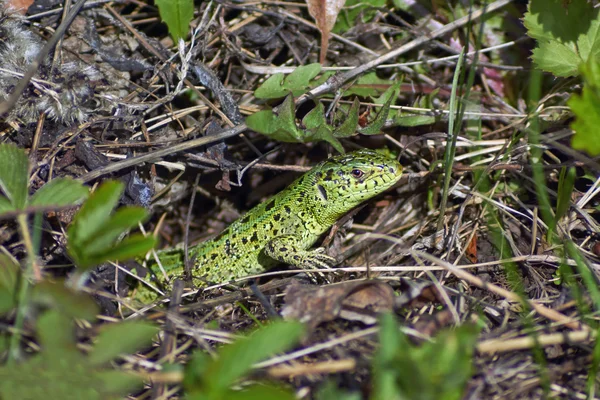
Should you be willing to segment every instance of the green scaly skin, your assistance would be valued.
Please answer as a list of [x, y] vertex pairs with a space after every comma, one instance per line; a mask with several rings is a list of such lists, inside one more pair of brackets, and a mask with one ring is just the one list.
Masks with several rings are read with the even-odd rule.
[[[402, 167], [399, 162], [380, 152], [365, 149], [333, 157], [315, 166], [282, 191], [258, 205], [234, 222], [217, 237], [189, 248], [189, 259], [193, 261], [193, 283], [197, 286], [204, 286], [206, 282], [221, 283], [260, 273], [282, 263], [305, 269], [334, 266], [337, 260], [324, 254], [322, 249], [309, 250], [315, 243], [335, 222], [349, 211], [365, 201], [387, 190], [399, 180], [402, 174]], [[183, 276], [184, 272], [182, 250], [168, 250], [158, 253], [169, 280]], [[157, 296], [143, 287], [134, 298], [146, 302]], [[169, 286], [158, 266], [154, 264], [149, 266], [167, 291]]]

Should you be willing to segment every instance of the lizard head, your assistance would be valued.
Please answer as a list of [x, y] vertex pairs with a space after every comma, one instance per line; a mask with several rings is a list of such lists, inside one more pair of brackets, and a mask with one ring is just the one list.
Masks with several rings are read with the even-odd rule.
[[327, 219], [332, 218], [336, 219], [361, 203], [387, 190], [399, 180], [402, 174], [402, 167], [397, 160], [379, 151], [363, 149], [343, 155], [332, 157], [315, 168], [315, 176], [314, 186], [317, 190], [316, 194], [321, 200], [323, 217]]

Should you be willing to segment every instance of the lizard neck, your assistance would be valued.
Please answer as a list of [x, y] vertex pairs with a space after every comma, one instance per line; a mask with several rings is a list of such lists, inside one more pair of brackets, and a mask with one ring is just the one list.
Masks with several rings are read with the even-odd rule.
[[323, 231], [328, 229], [340, 218], [348, 211], [343, 208], [336, 199], [332, 199], [328, 192], [323, 186], [319, 184], [318, 177], [314, 174], [305, 176], [305, 180], [301, 186], [305, 189], [305, 205], [307, 210], [313, 217], [317, 224], [323, 227]]

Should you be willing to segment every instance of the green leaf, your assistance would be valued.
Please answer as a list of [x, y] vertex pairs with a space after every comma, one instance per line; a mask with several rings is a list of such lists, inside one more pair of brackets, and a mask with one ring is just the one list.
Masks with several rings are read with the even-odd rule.
[[403, 116], [398, 113], [393, 119], [393, 125], [396, 126], [410, 127], [414, 127], [433, 124], [439, 119], [433, 116], [421, 115], [409, 115]]
[[532, 59], [537, 68], [550, 72], [557, 76], [562, 77], [573, 76], [578, 75], [578, 67], [582, 60], [574, 47], [557, 42], [552, 41], [544, 44], [532, 51]]
[[538, 68], [551, 72], [558, 76], [573, 76], [578, 74], [578, 67], [581, 63], [593, 59], [597, 59], [600, 54], [600, 27], [599, 10], [585, 0], [572, 0], [567, 2], [563, 0], [531, 0], [523, 21], [528, 31], [528, 35], [538, 41], [538, 46], [533, 52], [533, 60]]
[[392, 101], [394, 101], [396, 97], [390, 96], [386, 103], [381, 108], [374, 119], [370, 122], [364, 127], [358, 129], [359, 133], [366, 135], [372, 135], [381, 134], [381, 130], [386, 123]]
[[308, 91], [315, 84], [311, 81], [321, 72], [321, 65], [317, 63], [297, 67], [291, 74], [286, 77], [283, 73], [275, 73], [256, 89], [255, 93], [255, 97], [261, 99], [272, 99], [284, 97], [291, 92], [294, 97], [298, 96]]
[[293, 95], [288, 95], [278, 109], [277, 115], [271, 110], [265, 110], [254, 114], [246, 118], [246, 124], [251, 129], [279, 141], [294, 143], [303, 143], [302, 136], [295, 122], [295, 112], [293, 99]]
[[147, 212], [143, 207], [130, 206], [119, 209], [97, 229], [89, 239], [80, 244], [85, 247], [86, 254], [96, 254], [107, 251], [119, 238], [125, 232], [135, 227], [147, 217]]
[[99, 311], [96, 303], [91, 297], [86, 294], [74, 291], [66, 287], [62, 281], [56, 283], [47, 281], [43, 281], [33, 287], [31, 293], [31, 298], [35, 303], [59, 310], [62, 314], [71, 318], [78, 318], [88, 320], [93, 320]]
[[98, 188], [83, 205], [68, 230], [68, 251], [80, 268], [88, 268], [108, 260], [123, 260], [143, 254], [154, 246], [155, 241], [154, 237], [133, 236], [117, 244], [118, 239], [130, 229], [134, 227], [147, 216], [146, 210], [140, 207], [125, 207], [120, 209], [111, 216], [113, 210], [116, 206], [123, 187], [121, 183], [108, 181]]
[[[354, 26], [358, 23], [366, 23], [372, 20], [378, 14], [378, 8], [383, 8], [386, 4], [386, 0], [346, 0], [344, 7], [338, 16], [338, 17], [332, 31], [335, 33], [343, 33]], [[356, 20], [360, 17], [360, 21]]]
[[331, 399], [342, 400], [361, 400], [362, 396], [359, 392], [349, 392], [340, 388], [338, 388], [333, 380], [329, 380], [318, 390], [315, 396], [315, 400], [327, 400]]
[[344, 138], [352, 136], [357, 134], [357, 130], [358, 126], [360, 101], [355, 97], [351, 107], [350, 108], [342, 123], [335, 129], [333, 135], [337, 138]]
[[325, 141], [329, 143], [340, 153], [344, 153], [344, 150], [341, 144], [333, 135], [333, 129], [326, 121], [324, 113], [324, 107], [322, 103], [318, 102], [315, 108], [306, 114], [302, 122], [306, 129], [302, 141], [305, 142], [312, 142]]
[[[94, 400], [124, 398], [128, 392], [135, 390], [141, 383], [141, 379], [133, 374], [114, 370], [112, 366], [106, 369], [91, 363], [89, 358], [76, 348], [73, 320], [57, 310], [52, 310], [42, 314], [37, 320], [36, 328], [41, 349], [40, 353], [32, 355], [20, 363], [7, 366], [0, 366], [0, 398], [5, 399], [13, 398], [26, 399], [79, 399]], [[140, 333], [139, 325], [144, 323], [137, 322], [126, 324], [118, 329], [113, 327], [107, 330], [113, 330], [112, 334], [100, 333], [99, 349], [93, 348], [93, 353], [106, 351], [100, 356], [107, 358], [108, 353], [116, 354], [113, 345], [132, 351], [146, 340], [147, 335]], [[124, 342], [129, 344], [138, 339], [138, 346], [125, 346]]]
[[258, 112], [250, 116], [246, 119], [246, 123], [250, 129], [263, 134], [275, 140], [291, 143], [305, 143], [323, 141], [330, 143], [339, 153], [345, 153], [341, 143], [333, 136], [333, 128], [326, 122], [324, 114], [324, 106], [318, 101], [316, 107], [307, 114], [302, 121], [305, 129], [299, 129], [295, 121], [295, 112], [293, 99], [293, 95], [288, 95], [278, 109], [278, 114], [268, 110]]
[[176, 43], [181, 39], [186, 39], [190, 28], [190, 23], [194, 14], [194, 4], [193, 0], [155, 0], [155, 4], [158, 6], [161, 19], [167, 24], [169, 31]]
[[[11, 203], [14, 209], [20, 209], [24, 208], [27, 200], [28, 190], [28, 160], [27, 156], [23, 150], [14, 145], [4, 143], [0, 145], [0, 188]], [[6, 209], [6, 205], [4, 201], [3, 208]]]
[[293, 392], [289, 390], [285, 390], [272, 386], [256, 385], [244, 390], [228, 391], [223, 397], [224, 399], [231, 400], [294, 400], [297, 398]]
[[391, 85], [391, 81], [384, 79], [380, 79], [374, 71], [360, 76], [357, 81], [351, 85], [348, 89], [344, 91], [343, 96], [347, 97], [352, 95], [356, 95], [362, 97], [367, 97], [374, 98], [387, 90]]
[[473, 371], [472, 364], [472, 358], [478, 334], [478, 327], [468, 324], [463, 325], [452, 330], [442, 331], [430, 342], [414, 345], [408, 341], [405, 334], [399, 330], [395, 320], [390, 314], [380, 316], [380, 347], [373, 360], [373, 400], [399, 399], [439, 399], [458, 400], [464, 397], [464, 388]]
[[264, 81], [255, 91], [255, 97], [261, 99], [270, 99], [283, 97], [290, 93], [288, 89], [284, 89], [284, 84], [285, 74], [281, 73], [275, 73]]
[[86, 243], [95, 236], [97, 232], [104, 224], [108, 219], [116, 206], [123, 190], [124, 186], [121, 182], [115, 181], [106, 181], [95, 190], [84, 204], [76, 215], [68, 230], [69, 241], [77, 245]]
[[81, 200], [86, 198], [89, 192], [87, 188], [78, 181], [68, 178], [57, 178], [52, 180], [40, 188], [30, 199], [28, 203], [33, 206], [62, 206], [74, 204]]
[[142, 234], [133, 234], [108, 249], [104, 252], [91, 255], [90, 262], [88, 265], [97, 265], [108, 260], [115, 261], [124, 261], [145, 254], [153, 248], [156, 244], [156, 240], [152, 235], [146, 236]]
[[320, 72], [322, 67], [319, 63], [314, 63], [303, 66], [299, 66], [290, 74], [287, 77], [284, 81], [284, 87], [291, 91], [294, 96], [298, 96], [306, 91], [310, 88], [310, 81], [314, 79]]
[[558, 185], [557, 202], [555, 218], [556, 221], [560, 220], [566, 213], [569, 208], [571, 204], [571, 197], [573, 190], [576, 176], [576, 172], [575, 168], [571, 167], [569, 168], [563, 167], [560, 172]]
[[296, 343], [304, 332], [304, 327], [301, 323], [293, 322], [276, 321], [257, 331], [248, 337], [238, 340], [232, 344], [224, 346], [219, 353], [219, 357], [210, 366], [202, 379], [208, 389], [208, 393], [221, 393], [226, 390], [238, 379], [250, 370], [253, 364], [279, 352], [286, 350]]
[[4, 197], [5, 196], [0, 195], [0, 215], [3, 213], [13, 211], [15, 210], [15, 208], [11, 203], [8, 198]]
[[16, 297], [20, 267], [13, 259], [3, 254], [0, 254], [0, 315], [9, 311], [15, 308], [17, 303]]
[[374, 400], [383, 400], [400, 398], [396, 384], [396, 376], [399, 372], [394, 367], [394, 360], [397, 354], [403, 346], [407, 344], [404, 335], [399, 332], [398, 326], [393, 315], [389, 313], [384, 313], [379, 318], [380, 329], [379, 336], [380, 346], [373, 360], [373, 393], [371, 398]]
[[[95, 373], [94, 375], [99, 385], [105, 393], [120, 393], [125, 394], [130, 393], [141, 387], [143, 384], [141, 377], [128, 372], [125, 372], [117, 370], [103, 370]], [[126, 396], [122, 397], [126, 399]]]
[[77, 350], [75, 344], [74, 325], [71, 319], [56, 310], [50, 310], [42, 315], [37, 322], [38, 334], [43, 352], [44, 358], [52, 360], [57, 357], [61, 358], [66, 355], [63, 353], [77, 354]]
[[585, 65], [582, 69], [586, 83], [585, 84], [581, 96], [575, 94], [569, 99], [567, 103], [575, 115], [575, 121], [571, 124], [571, 128], [575, 131], [571, 144], [574, 149], [586, 151], [591, 155], [595, 156], [600, 154], [600, 130], [597, 129], [600, 124], [600, 81], [599, 77], [600, 65], [596, 60], [592, 60]]
[[104, 325], [101, 330], [94, 347], [89, 356], [90, 363], [97, 365], [103, 364], [112, 360], [122, 353], [129, 353], [151, 344], [152, 339], [158, 332], [158, 328], [154, 325], [145, 322], [137, 321], [128, 321], [112, 324]]

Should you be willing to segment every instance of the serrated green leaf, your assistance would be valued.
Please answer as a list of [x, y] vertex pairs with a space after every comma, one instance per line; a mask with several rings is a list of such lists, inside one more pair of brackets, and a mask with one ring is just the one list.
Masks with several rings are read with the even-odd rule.
[[9, 199], [1, 195], [0, 196], [0, 215], [3, 213], [7, 212], [14, 211], [16, 210], [9, 200]]
[[0, 145], [0, 188], [15, 209], [20, 209], [24, 208], [27, 200], [28, 190], [28, 169], [29, 165], [27, 156], [23, 150], [12, 144], [4, 143]]
[[255, 97], [261, 99], [272, 99], [284, 97], [291, 92], [293, 96], [298, 96], [308, 91], [316, 83], [312, 80], [321, 72], [321, 65], [317, 63], [297, 67], [291, 74], [286, 77], [283, 73], [277, 73], [268, 78], [265, 82], [256, 89], [255, 93]]
[[559, 76], [572, 76], [578, 74], [578, 67], [581, 62], [586, 62], [591, 59], [596, 59], [600, 54], [600, 22], [598, 9], [585, 0], [572, 0], [568, 2], [561, 0], [531, 0], [524, 21], [529, 36], [538, 40], [538, 47], [533, 52], [533, 60], [538, 67]]
[[98, 187], [90, 196], [76, 215], [68, 230], [68, 237], [70, 242], [74, 245], [78, 246], [87, 242], [92, 239], [97, 232], [109, 218], [117, 204], [123, 190], [124, 186], [121, 182], [115, 181], [107, 181]]
[[359, 115], [358, 115], [360, 104], [358, 98], [355, 98], [349, 110], [342, 123], [338, 127], [334, 129], [333, 136], [337, 138], [344, 138], [352, 136], [357, 134]]
[[155, 4], [158, 6], [161, 19], [167, 24], [169, 31], [176, 43], [181, 39], [186, 39], [190, 28], [190, 23], [194, 14], [194, 4], [193, 0], [155, 0]]
[[279, 352], [286, 350], [299, 340], [304, 331], [304, 327], [301, 323], [293, 322], [276, 321], [257, 331], [248, 337], [238, 340], [232, 344], [224, 346], [219, 353], [219, 357], [209, 367], [207, 372], [202, 378], [206, 385], [209, 393], [217, 394], [226, 391], [233, 383], [247, 372], [253, 364]]
[[28, 203], [32, 206], [62, 206], [74, 204], [81, 200], [86, 198], [89, 192], [87, 188], [80, 182], [69, 178], [56, 178], [41, 187], [30, 199]]
[[574, 76], [578, 74], [578, 67], [582, 60], [574, 47], [553, 41], [542, 44], [532, 52], [532, 58], [537, 68], [550, 72], [557, 76], [565, 77], [570, 76]]
[[109, 260], [122, 260], [143, 254], [154, 246], [154, 237], [133, 236], [117, 244], [118, 239], [130, 229], [134, 227], [147, 216], [146, 210], [140, 207], [125, 207], [120, 209], [111, 216], [113, 210], [117, 204], [123, 187], [121, 183], [112, 181], [105, 183], [97, 189], [83, 205], [68, 230], [68, 251], [80, 268], [87, 268]]
[[94, 365], [98, 365], [103, 364], [112, 360], [121, 354], [133, 352], [151, 344], [152, 339], [158, 332], [158, 328], [150, 323], [138, 321], [125, 321], [123, 322], [104, 325], [101, 329], [93, 349], [89, 355], [89, 362]]

